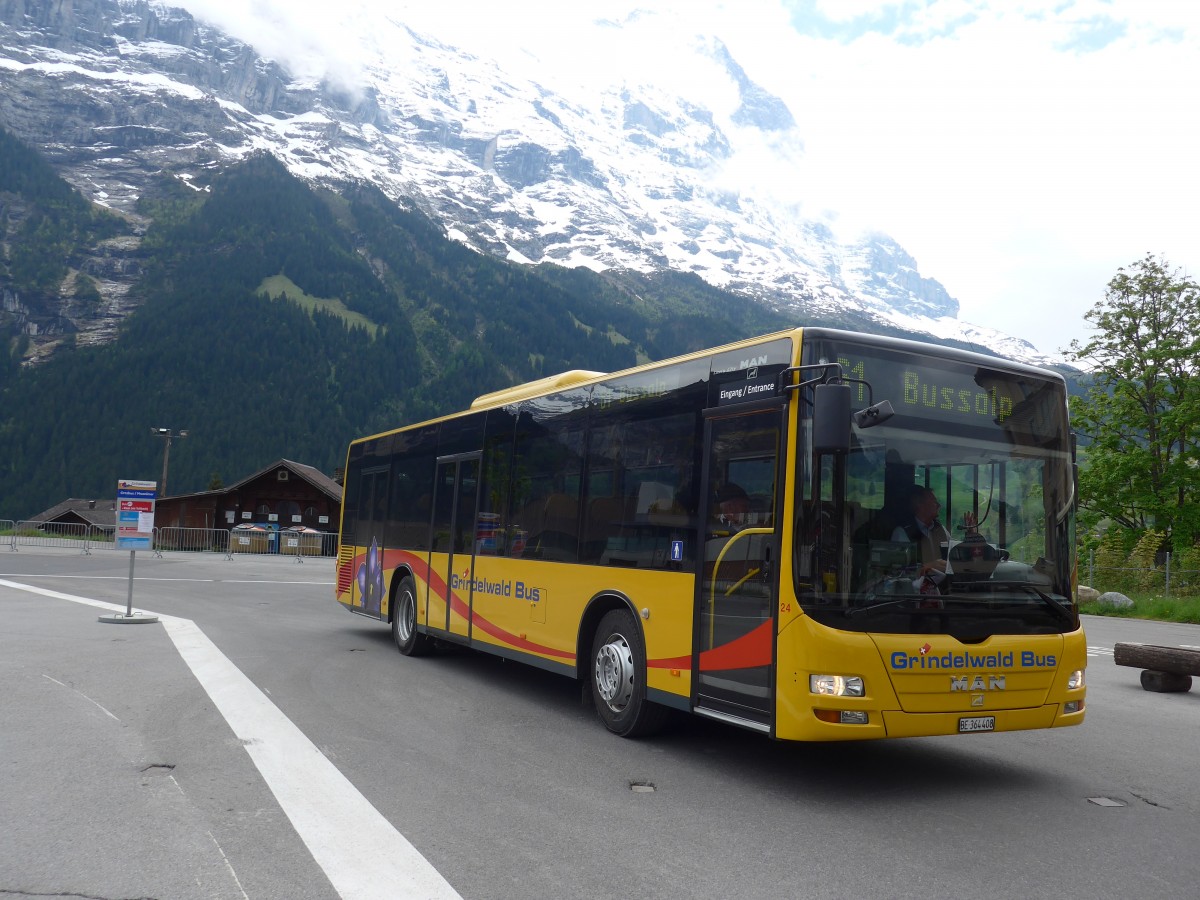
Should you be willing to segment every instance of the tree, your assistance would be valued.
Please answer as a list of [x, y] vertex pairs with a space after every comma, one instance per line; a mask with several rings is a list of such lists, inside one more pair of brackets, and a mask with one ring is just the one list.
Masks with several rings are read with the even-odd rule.
[[1165, 534], [1178, 551], [1193, 545], [1200, 535], [1200, 386], [1196, 375], [1200, 357], [1200, 286], [1151, 254], [1127, 268], [1121, 268], [1108, 285], [1105, 298], [1084, 316], [1098, 332], [1084, 343], [1073, 341], [1069, 352], [1090, 369], [1091, 383], [1086, 396], [1072, 398], [1071, 412], [1076, 430], [1091, 441], [1080, 477], [1081, 520], [1086, 525], [1108, 520], [1139, 533], [1152, 527]]

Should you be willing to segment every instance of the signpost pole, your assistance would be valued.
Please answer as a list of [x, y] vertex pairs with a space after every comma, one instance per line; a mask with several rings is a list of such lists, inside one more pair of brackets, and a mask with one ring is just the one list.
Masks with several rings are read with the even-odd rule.
[[131, 549], [130, 554], [129, 576], [128, 583], [128, 595], [126, 617], [133, 617], [133, 595], [134, 573], [135, 559], [136, 551]]

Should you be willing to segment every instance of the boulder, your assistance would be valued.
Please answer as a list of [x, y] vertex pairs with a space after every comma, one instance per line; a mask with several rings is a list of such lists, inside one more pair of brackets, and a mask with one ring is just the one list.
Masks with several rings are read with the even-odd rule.
[[1109, 605], [1116, 608], [1126, 608], [1134, 606], [1133, 601], [1128, 597], [1118, 592], [1110, 591], [1099, 595], [1095, 600], [1099, 603]]
[[1088, 603], [1096, 601], [1100, 597], [1100, 592], [1094, 588], [1088, 586], [1080, 585], [1077, 589], [1077, 600], [1081, 603]]

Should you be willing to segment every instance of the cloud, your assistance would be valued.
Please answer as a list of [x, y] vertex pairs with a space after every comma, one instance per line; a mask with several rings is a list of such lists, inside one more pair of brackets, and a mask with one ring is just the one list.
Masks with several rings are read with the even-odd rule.
[[[1048, 352], [1085, 333], [1084, 317], [1117, 269], [1155, 251], [1175, 266], [1195, 268], [1192, 211], [1200, 206], [1200, 174], [1191, 148], [1200, 43], [1200, 6], [1169, 0], [935, 0], [881, 3], [868, 0], [658, 0], [648, 12], [628, 0], [588, 3], [530, 0], [517, 6], [465, 0], [318, 3], [313, 0], [258, 0], [247, 5], [199, 0], [187, 8], [287, 65], [299, 77], [354, 82], [365, 62], [360, 36], [383, 33], [375, 24], [384, 16], [582, 100], [620, 83], [656, 83], [665, 91], [698, 98], [722, 116], [738, 102], [728, 75], [680, 50], [698, 32], [719, 35], [750, 78], [785, 100], [799, 124], [784, 147], [746, 141], [720, 177], [723, 188], [762, 192], [831, 219], [843, 235], [874, 228], [894, 237], [961, 302], [963, 319], [1026, 337]], [[594, 29], [597, 19], [621, 24], [621, 28]], [[385, 59], [395, 58], [392, 47], [375, 47]]]
[[355, 0], [336, 5], [312, 0], [253, 0], [247, 3], [231, 3], [226, 0], [186, 0], [185, 7], [193, 16], [253, 46], [258, 53], [283, 65], [297, 80], [314, 82], [328, 80], [346, 89], [361, 84], [362, 34], [370, 31], [363, 25], [374, 14], [369, 5]]
[[1051, 352], [1084, 333], [1083, 313], [1099, 300], [1115, 271], [1153, 249], [1182, 265], [1195, 250], [1188, 218], [1200, 199], [1200, 175], [1191, 160], [1187, 121], [1195, 104], [1198, 15], [1188, 5], [1164, 3], [994, 3], [934, 2], [915, 6], [907, 18], [883, 14], [900, 4], [855, 4], [852, 15], [840, 4], [804, 4], [810, 15], [825, 10], [856, 27], [827, 38], [828, 29], [800, 27], [786, 37], [793, 47], [789, 55], [760, 55], [760, 78], [790, 104], [804, 137], [806, 181], [821, 184], [825, 201], [853, 223], [876, 227], [892, 235], [917, 258], [925, 275], [939, 279], [962, 303], [962, 318], [1023, 336]]

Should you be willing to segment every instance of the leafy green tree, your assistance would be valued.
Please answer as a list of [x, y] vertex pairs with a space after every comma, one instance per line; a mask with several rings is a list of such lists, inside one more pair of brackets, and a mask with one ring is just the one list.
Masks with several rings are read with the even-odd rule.
[[1190, 547], [1200, 535], [1200, 385], [1196, 371], [1200, 355], [1200, 286], [1151, 254], [1117, 273], [1108, 285], [1105, 298], [1084, 316], [1098, 332], [1086, 342], [1072, 341], [1070, 353], [1091, 370], [1091, 384], [1085, 396], [1072, 398], [1071, 407], [1075, 429], [1090, 440], [1080, 480], [1081, 522], [1092, 529], [1105, 520], [1140, 533], [1152, 528], [1167, 535], [1175, 549]]

